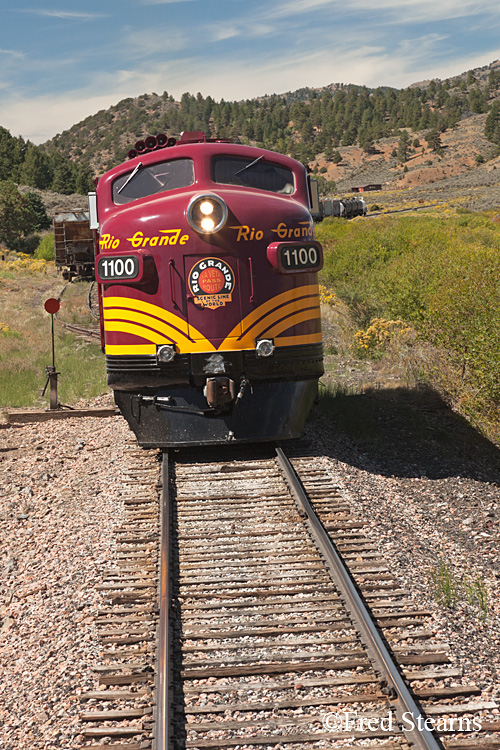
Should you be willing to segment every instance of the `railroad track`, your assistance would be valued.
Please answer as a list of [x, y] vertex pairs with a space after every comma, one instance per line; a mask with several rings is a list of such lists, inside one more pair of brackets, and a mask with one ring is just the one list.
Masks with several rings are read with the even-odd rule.
[[65, 329], [78, 335], [84, 338], [95, 339], [100, 339], [100, 331], [96, 328], [92, 328], [71, 324], [66, 323], [62, 321], [59, 321]]
[[[82, 735], [88, 748], [123, 750], [182, 748], [282, 748], [367, 747], [467, 750], [500, 748], [500, 724], [490, 713], [497, 704], [478, 700], [478, 687], [464, 683], [429, 624], [429, 613], [416, 607], [361, 531], [362, 523], [354, 517], [324, 469], [313, 461], [307, 447], [299, 443], [287, 448], [291, 464], [282, 451], [267, 447], [225, 448], [164, 454], [161, 483], [156, 453], [130, 448], [132, 464], [124, 491], [124, 521], [117, 531], [116, 564], [106, 574], [101, 591], [110, 603], [98, 614], [97, 625], [103, 647], [103, 663], [95, 667], [100, 689], [83, 694]], [[322, 521], [309, 508], [310, 499]]]

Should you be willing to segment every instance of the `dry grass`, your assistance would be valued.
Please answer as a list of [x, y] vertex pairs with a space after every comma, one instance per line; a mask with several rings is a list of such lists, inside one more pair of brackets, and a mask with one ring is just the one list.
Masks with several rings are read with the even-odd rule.
[[[48, 402], [48, 393], [42, 398], [41, 393], [46, 381], [45, 367], [52, 364], [51, 343], [51, 319], [44, 309], [44, 301], [50, 297], [58, 297], [65, 284], [50, 263], [41, 272], [20, 263], [17, 267], [12, 262], [0, 267], [0, 376], [2, 384], [0, 396], [0, 406], [13, 407], [46, 406]], [[89, 284], [76, 283], [66, 287], [61, 302], [61, 309], [54, 321], [56, 366], [60, 374], [58, 395], [61, 403], [72, 404], [85, 397], [92, 397], [106, 392], [104, 361], [98, 344], [89, 343], [70, 334], [60, 325], [61, 321], [72, 322], [88, 325], [91, 319], [85, 303]]]

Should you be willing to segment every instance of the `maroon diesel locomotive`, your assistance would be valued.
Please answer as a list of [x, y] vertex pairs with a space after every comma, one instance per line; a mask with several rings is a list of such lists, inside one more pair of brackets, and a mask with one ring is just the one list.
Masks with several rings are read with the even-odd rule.
[[116, 402], [143, 447], [162, 447], [297, 438], [317, 393], [318, 378], [323, 374], [321, 325], [317, 273], [322, 265], [322, 247], [314, 238], [309, 180], [304, 166], [290, 158], [258, 148], [207, 139], [202, 132], [183, 133], [178, 141], [164, 136], [150, 137], [129, 154], [130, 160], [106, 172], [89, 198], [91, 224], [96, 231], [99, 250], [96, 260], [96, 277], [99, 282], [102, 336], [109, 385], [113, 388]]

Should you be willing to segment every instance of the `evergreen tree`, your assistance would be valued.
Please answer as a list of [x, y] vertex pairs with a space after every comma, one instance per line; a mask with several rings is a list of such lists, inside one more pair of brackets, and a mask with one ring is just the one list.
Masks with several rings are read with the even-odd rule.
[[26, 145], [23, 139], [13, 137], [7, 129], [0, 127], [0, 180], [7, 180], [11, 179], [15, 181], [19, 178], [19, 172], [24, 160], [24, 153]]
[[34, 218], [33, 231], [42, 231], [51, 227], [51, 221], [47, 213], [42, 200], [39, 194], [32, 191], [29, 191], [25, 194]]
[[52, 157], [53, 179], [51, 186], [51, 189], [55, 192], [66, 194], [71, 194], [75, 192], [75, 179], [74, 175], [75, 169], [74, 164], [60, 153], [55, 153]]
[[93, 172], [88, 162], [81, 162], [76, 170], [75, 183], [75, 192], [85, 196], [90, 191], [95, 189], [94, 177]]
[[486, 112], [488, 110], [488, 106], [486, 98], [483, 92], [479, 88], [475, 87], [469, 91], [468, 99], [469, 105], [472, 112], [479, 114]]
[[26, 154], [25, 159], [21, 169], [20, 177], [22, 182], [27, 185], [35, 187], [42, 190], [50, 188], [53, 178], [53, 173], [50, 160], [46, 153], [34, 145], [29, 142]]
[[440, 136], [440, 132], [435, 129], [429, 131], [425, 136], [425, 139], [427, 143], [429, 148], [436, 152], [442, 147]]
[[486, 138], [493, 143], [500, 145], [500, 103], [497, 99], [493, 103], [490, 111], [486, 119], [484, 133]]
[[9, 250], [20, 251], [25, 249], [27, 237], [34, 232], [40, 221], [34, 211], [29, 197], [20, 193], [13, 181], [2, 181], [0, 185], [0, 243], [6, 246]]
[[398, 144], [398, 159], [402, 162], [406, 162], [408, 158], [408, 151], [410, 144], [410, 137], [407, 131], [403, 130], [401, 132]]

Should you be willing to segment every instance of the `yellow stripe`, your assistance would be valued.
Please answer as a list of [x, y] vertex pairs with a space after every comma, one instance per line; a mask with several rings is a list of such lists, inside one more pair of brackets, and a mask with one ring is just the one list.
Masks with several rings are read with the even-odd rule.
[[[184, 348], [192, 343], [186, 336], [171, 325], [145, 314], [131, 310], [123, 310], [109, 309], [104, 311], [104, 320], [109, 321], [113, 320], [117, 321], [121, 320], [135, 323], [142, 326], [146, 326], [170, 338]], [[149, 338], [146, 334], [143, 338]], [[107, 328], [106, 322], [104, 327]]]
[[226, 339], [238, 337], [240, 328], [245, 336], [249, 328], [255, 324], [262, 316], [271, 311], [277, 306], [285, 304], [287, 302], [296, 300], [298, 296], [319, 295], [319, 284], [314, 284], [301, 287], [286, 291], [268, 300], [245, 317], [230, 333]]
[[[254, 341], [263, 335], [271, 335], [266, 332], [273, 324], [278, 322], [284, 318], [288, 320], [298, 313], [305, 311], [305, 308], [310, 308], [314, 302], [311, 298], [306, 300], [294, 301], [268, 315], [250, 332], [245, 336], [245, 340], [249, 343]], [[315, 307], [319, 314], [319, 303]], [[291, 327], [290, 323], [287, 327]], [[318, 317], [318, 315], [312, 317]]]
[[[105, 348], [107, 355], [115, 356], [136, 355], [156, 355], [156, 344], [132, 345], [114, 345], [108, 344]], [[275, 339], [275, 345], [278, 347], [313, 344], [322, 342], [322, 335], [320, 331], [319, 333], [285, 337], [280, 337]]]
[[103, 297], [103, 304], [104, 308], [125, 308], [151, 315], [172, 325], [179, 329], [184, 335], [189, 336], [189, 329], [187, 321], [183, 318], [167, 311], [165, 309], [153, 304], [139, 300], [129, 298], [115, 297]]
[[281, 347], [299, 345], [304, 345], [318, 343], [322, 343], [322, 334], [320, 331], [319, 333], [299, 335], [297, 336], [279, 337], [274, 340], [276, 347]]
[[272, 338], [277, 336], [282, 332], [287, 330], [292, 327], [304, 322], [312, 320], [319, 319], [319, 315], [315, 315], [314, 311], [308, 310], [296, 314], [286, 319], [281, 321], [269, 330], [265, 330], [266, 337]]
[[[116, 321], [118, 322], [108, 321], [105, 327], [105, 332], [114, 332], [125, 333], [137, 336], [159, 345], [176, 343], [172, 336], [165, 336], [157, 332], [134, 323], [128, 323], [124, 321]], [[194, 342], [187, 341], [187, 343], [182, 345], [181, 353], [208, 353], [217, 350], [210, 342], [205, 339], [201, 339]]]
[[[138, 335], [147, 340], [157, 343], [166, 343], [163, 339], [159, 340], [154, 335], [155, 330], [164, 334], [172, 340], [167, 343], [176, 342], [181, 349], [182, 353], [209, 352], [215, 351], [215, 347], [199, 332], [192, 326], [188, 326], [187, 322], [182, 318], [150, 303], [128, 298], [114, 297], [108, 297], [103, 299], [104, 305], [105, 329]], [[143, 329], [140, 333], [129, 328], [115, 326], [110, 329], [108, 321], [124, 319], [142, 325], [146, 325], [154, 331]], [[198, 339], [191, 341], [188, 335], [190, 331]]]
[[156, 344], [145, 344], [143, 345], [105, 345], [105, 351], [107, 355], [113, 355], [117, 356], [124, 355], [156, 355]]
[[255, 344], [255, 340], [260, 337], [275, 323], [283, 318], [290, 319], [293, 315], [303, 311], [305, 306], [310, 307], [313, 300], [307, 299], [298, 301], [294, 300], [287, 305], [283, 306], [269, 314], [252, 326], [250, 330], [237, 342], [229, 337], [227, 337], [219, 349], [224, 350], [235, 348], [236, 342], [238, 349], [246, 349], [253, 348]]
[[[306, 306], [317, 303], [319, 309], [319, 285], [309, 285], [280, 294], [269, 300], [247, 316], [241, 323], [244, 334], [238, 342], [237, 349], [249, 349], [253, 348], [255, 340], [276, 321], [285, 316], [290, 316]], [[227, 350], [235, 348], [234, 338], [238, 333], [238, 327], [235, 327], [219, 348], [219, 350]], [[306, 299], [297, 299], [298, 296], [302, 297], [306, 296]], [[287, 298], [291, 301], [286, 303]], [[279, 305], [279, 309], [274, 309]], [[265, 313], [270, 310], [267, 315]]]
[[105, 332], [115, 332], [126, 333], [140, 337], [156, 344], [173, 344], [172, 340], [158, 333], [134, 324], [120, 321], [121, 322], [110, 322], [106, 325]]
[[[318, 318], [312, 310], [299, 311], [305, 306], [314, 301], [296, 297], [312, 297], [319, 294], [319, 284], [312, 284], [286, 291], [268, 300], [253, 311], [234, 327], [218, 349], [182, 318], [148, 302], [123, 297], [103, 297], [105, 331], [120, 332], [138, 336], [156, 344], [177, 343], [183, 353], [206, 352], [249, 349], [254, 348], [255, 341], [264, 331], [268, 337], [273, 337], [299, 323]], [[321, 334], [311, 334], [312, 340], [309, 335], [280, 338], [278, 345], [285, 346], [299, 343], [300, 339], [305, 338], [304, 343], [316, 343], [321, 340]], [[152, 346], [148, 345], [111, 345], [115, 353], [131, 354], [142, 346], [151, 347], [149, 353], [153, 353]], [[189, 337], [190, 330], [197, 339], [192, 342]], [[286, 318], [267, 331], [278, 319]], [[245, 333], [239, 341], [235, 341], [240, 335], [241, 330]], [[117, 350], [123, 346], [123, 353]], [[136, 353], [147, 353], [142, 350]], [[109, 353], [110, 347], [105, 349]]]

